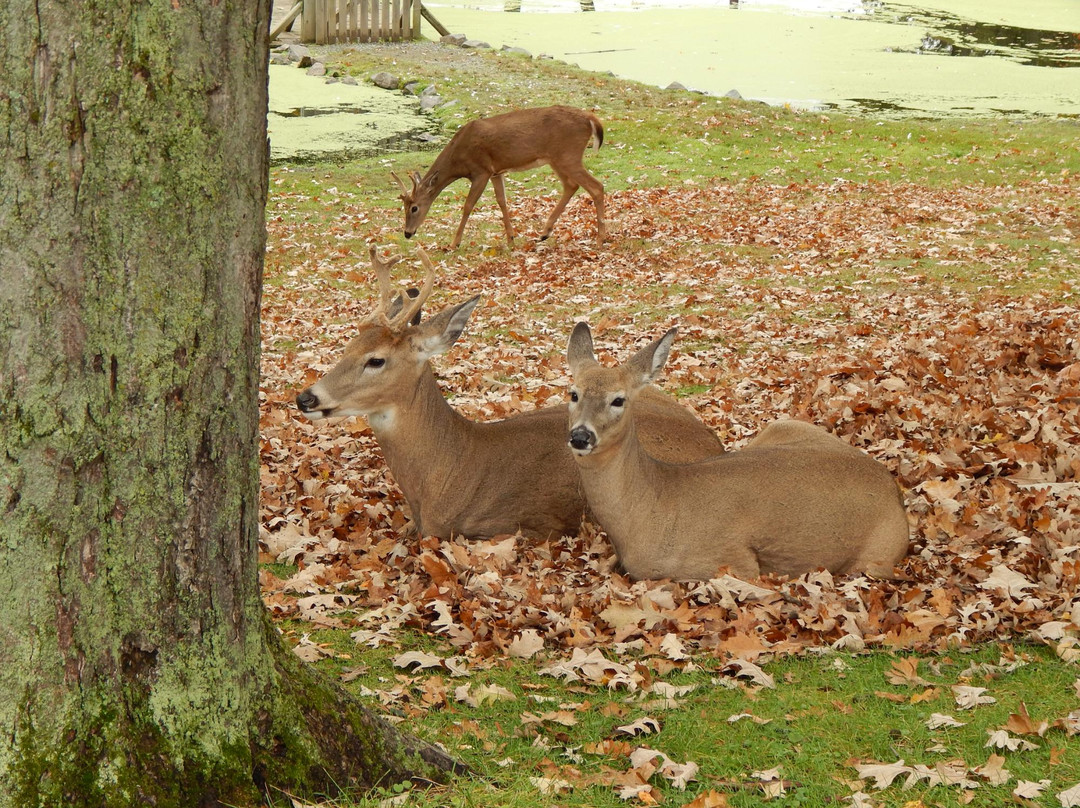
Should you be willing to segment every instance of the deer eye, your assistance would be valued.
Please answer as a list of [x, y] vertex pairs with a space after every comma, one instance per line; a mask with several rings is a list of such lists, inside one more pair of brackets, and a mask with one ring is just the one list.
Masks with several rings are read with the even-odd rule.
[[412, 207], [411, 205], [411, 212], [413, 213], [417, 213], [419, 209], [417, 205], [413, 205]]
[[385, 358], [375, 357], [370, 357], [367, 361], [365, 366], [371, 368], [379, 368], [384, 366], [386, 361]]
[[571, 402], [578, 402], [579, 398], [578, 392], [576, 390], [572, 390], [570, 394], [570, 398]]
[[625, 401], [624, 397], [620, 396], [615, 398], [611, 401], [611, 406], [618, 408], [624, 407]]

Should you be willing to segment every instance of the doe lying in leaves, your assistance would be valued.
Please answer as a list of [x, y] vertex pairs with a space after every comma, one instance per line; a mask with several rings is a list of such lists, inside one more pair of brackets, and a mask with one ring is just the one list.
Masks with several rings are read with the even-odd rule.
[[908, 525], [900, 489], [888, 470], [869, 456], [818, 427], [800, 421], [774, 421], [744, 449], [698, 463], [672, 463], [650, 457], [639, 441], [647, 434], [634, 417], [641, 391], [657, 376], [666, 361], [676, 332], [674, 328], [614, 369], [601, 366], [594, 357], [591, 333], [586, 323], [578, 323], [569, 339], [568, 360], [572, 376], [569, 443], [579, 466], [590, 510], [610, 537], [623, 568], [634, 578], [709, 579], [725, 564], [739, 577], [753, 578], [765, 572], [795, 576], [822, 566], [836, 573], [862, 572], [889, 578], [908, 549]]
[[[566, 407], [545, 408], [494, 422], [474, 422], [460, 415], [445, 401], [428, 360], [450, 348], [462, 333], [478, 297], [445, 309], [421, 324], [420, 311], [433, 287], [434, 269], [424, 250], [419, 251], [428, 273], [420, 294], [405, 304], [399, 296], [393, 300], [389, 269], [398, 259], [381, 261], [372, 247], [371, 260], [380, 284], [380, 305], [363, 321], [341, 360], [323, 378], [297, 396], [296, 405], [311, 419], [359, 415], [366, 416], [391, 470], [409, 504], [417, 531], [446, 539], [454, 534], [476, 539], [515, 533], [543, 537], [576, 533], [586, 506], [577, 467], [565, 444]], [[656, 436], [645, 445], [660, 457], [694, 459], [717, 455], [723, 450], [716, 436], [687, 409], [655, 388], [646, 388], [639, 397], [638, 417], [643, 434]]]
[[503, 176], [506, 172], [526, 170], [548, 164], [563, 184], [563, 194], [548, 219], [540, 238], [544, 241], [550, 234], [556, 221], [579, 187], [584, 187], [594, 201], [597, 218], [597, 244], [603, 243], [604, 237], [604, 186], [583, 167], [583, 153], [591, 142], [598, 150], [603, 141], [603, 127], [598, 118], [590, 112], [561, 105], [518, 110], [492, 117], [473, 120], [461, 127], [436, 159], [423, 178], [415, 171], [410, 173], [411, 190], [392, 172], [401, 189], [405, 212], [404, 236], [409, 239], [422, 224], [434, 199], [454, 181], [465, 177], [472, 183], [465, 202], [461, 221], [450, 246], [453, 250], [459, 247], [467, 220], [490, 179], [501, 211], [508, 244], [513, 247], [514, 232], [506, 202]]

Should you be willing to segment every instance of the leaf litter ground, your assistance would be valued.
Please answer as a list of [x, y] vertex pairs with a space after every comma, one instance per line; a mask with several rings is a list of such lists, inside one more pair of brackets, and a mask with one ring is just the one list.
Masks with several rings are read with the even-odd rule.
[[[594, 248], [592, 204], [576, 198], [546, 245], [531, 241], [555, 197], [511, 193], [520, 249], [505, 251], [497, 211], [485, 196], [456, 254], [431, 248], [448, 242], [459, 210], [449, 199], [437, 201], [421, 239], [441, 268], [430, 311], [479, 293], [484, 297], [457, 347], [434, 363], [444, 389], [469, 417], [488, 420], [565, 400], [565, 340], [578, 318], [592, 323], [602, 357], [619, 360], [673, 324], [681, 331], [660, 386], [683, 400], [735, 450], [776, 417], [799, 417], [827, 427], [888, 465], [904, 489], [912, 530], [911, 551], [895, 582], [812, 572], [797, 579], [743, 582], [724, 575], [701, 583], [633, 582], [618, 574], [603, 531], [586, 522], [578, 535], [540, 543], [509, 535], [482, 542], [409, 535], [407, 508], [362, 418], [311, 424], [293, 407], [293, 396], [333, 364], [373, 299], [365, 244], [405, 254], [401, 280], [420, 278], [417, 258], [398, 236], [398, 212], [373, 217], [361, 189], [305, 191], [280, 169], [270, 202], [261, 427], [263, 560], [295, 565], [262, 573], [263, 596], [274, 615], [350, 631], [361, 646], [397, 645], [404, 630], [426, 632], [452, 648], [453, 656], [430, 662], [444, 672], [505, 657], [534, 658], [549, 674], [609, 686], [647, 684], [648, 674], [630, 660], [651, 659], [676, 669], [705, 654], [728, 676], [756, 682], [757, 662], [823, 648], [934, 651], [1023, 638], [1050, 646], [1067, 662], [1080, 658], [1080, 321], [1075, 304], [1078, 216], [1075, 179], [999, 188], [838, 183], [817, 185], [711, 184], [616, 192], [609, 197], [609, 244]], [[861, 776], [950, 781], [900, 762]]]

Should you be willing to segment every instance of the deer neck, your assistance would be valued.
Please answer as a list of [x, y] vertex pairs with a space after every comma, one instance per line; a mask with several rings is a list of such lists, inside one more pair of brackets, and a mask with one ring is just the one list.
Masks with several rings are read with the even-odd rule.
[[416, 514], [429, 488], [444, 485], [444, 478], [453, 472], [454, 464], [460, 461], [473, 425], [450, 406], [442, 394], [430, 365], [426, 363], [411, 396], [404, 398], [394, 406], [369, 417], [369, 423], [383, 453], [386, 463]]
[[462, 170], [461, 161], [458, 160], [456, 145], [453, 141], [440, 153], [420, 182], [420, 187], [427, 189], [426, 193], [433, 199], [443, 192], [442, 191], [456, 180], [469, 175], [468, 170]]
[[579, 465], [583, 485], [590, 509], [599, 523], [603, 525], [618, 553], [623, 554], [623, 537], [631, 534], [633, 526], [641, 514], [651, 514], [654, 509], [656, 479], [658, 474], [663, 475], [663, 464], [648, 455], [639, 442], [630, 412], [625, 416], [631, 420], [620, 443], [598, 458], [585, 457]]

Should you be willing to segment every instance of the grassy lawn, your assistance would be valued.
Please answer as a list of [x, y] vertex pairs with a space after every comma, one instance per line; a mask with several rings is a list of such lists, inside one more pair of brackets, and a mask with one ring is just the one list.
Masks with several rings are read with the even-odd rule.
[[564, 400], [565, 341], [577, 318], [591, 321], [602, 359], [622, 358], [675, 323], [681, 332], [663, 382], [735, 449], [778, 416], [818, 422], [886, 463], [905, 489], [912, 530], [911, 555], [896, 582], [809, 576], [754, 582], [754, 588], [627, 581], [613, 570], [610, 547], [595, 525], [556, 542], [450, 542], [406, 536], [407, 508], [363, 419], [311, 425], [293, 408], [292, 397], [334, 362], [374, 295], [366, 246], [403, 254], [401, 277], [420, 277], [414, 244], [401, 237], [402, 212], [390, 171], [425, 170], [438, 151], [387, 154], [343, 164], [279, 165], [271, 168], [264, 318], [262, 457], [265, 600], [297, 651], [416, 735], [442, 743], [477, 774], [443, 787], [333, 797], [330, 805], [506, 806], [723, 805], [1080, 806], [1080, 685], [1080, 420], [1080, 322], [1075, 303], [1080, 232], [1080, 129], [1071, 121], [877, 120], [805, 113], [642, 86], [550, 61], [424, 44], [342, 48], [331, 55], [334, 69], [365, 78], [383, 69], [436, 87], [449, 104], [433, 113], [447, 135], [467, 120], [524, 105], [566, 103], [593, 109], [605, 124], [605, 145], [585, 162], [608, 191], [610, 242], [596, 248], [592, 203], [580, 192], [543, 245], [533, 240], [559, 193], [548, 168], [509, 176], [506, 184], [520, 245], [507, 251], [493, 193], [482, 196], [458, 251], [447, 252], [467, 187], [458, 182], [437, 199], [417, 239], [435, 256], [441, 272], [429, 310], [483, 294], [462, 343], [436, 362], [442, 386], [469, 417], [491, 419]]

